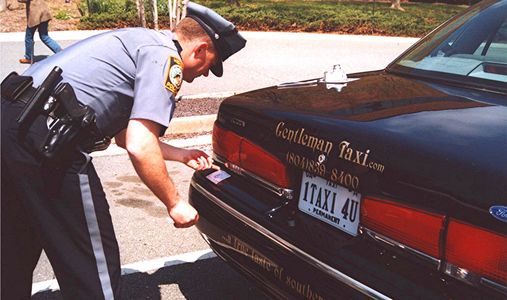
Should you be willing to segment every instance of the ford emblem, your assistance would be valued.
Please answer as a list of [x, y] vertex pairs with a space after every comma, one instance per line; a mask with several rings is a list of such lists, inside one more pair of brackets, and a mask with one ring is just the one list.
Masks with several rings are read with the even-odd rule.
[[492, 206], [491, 208], [490, 206], [489, 212], [492, 216], [499, 220], [503, 222], [507, 222], [507, 206]]

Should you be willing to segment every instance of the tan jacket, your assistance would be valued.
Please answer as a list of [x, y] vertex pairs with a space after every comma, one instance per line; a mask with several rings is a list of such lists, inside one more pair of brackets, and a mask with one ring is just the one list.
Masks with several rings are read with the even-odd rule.
[[46, 4], [44, 0], [28, 0], [26, 4], [27, 27], [31, 28], [37, 26], [41, 23], [48, 21], [52, 19], [49, 9], [48, 5]]

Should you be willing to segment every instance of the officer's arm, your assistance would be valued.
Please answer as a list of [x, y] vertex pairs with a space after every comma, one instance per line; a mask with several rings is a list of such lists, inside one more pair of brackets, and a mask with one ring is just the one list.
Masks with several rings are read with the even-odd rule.
[[125, 141], [126, 135], [126, 130], [127, 129], [123, 130], [114, 137], [115, 141], [115, 144], [120, 147], [126, 149]]
[[117, 138], [121, 144], [123, 142], [135, 169], [137, 173], [142, 180], [150, 189], [166, 206], [170, 216], [174, 221], [176, 227], [186, 227], [191, 226], [196, 223], [198, 219], [198, 215], [194, 208], [180, 198], [178, 194], [175, 186], [167, 172], [161, 149], [159, 145], [158, 134], [161, 128], [159, 124], [148, 120], [138, 119], [131, 119], [124, 135], [124, 141], [122, 141], [122, 134], [118, 135]]
[[[212, 158], [203, 151], [195, 149], [186, 149], [173, 146], [163, 142], [159, 141], [159, 145], [161, 149], [163, 158], [165, 160], [169, 160], [181, 162], [194, 169], [195, 170], [202, 170], [211, 168], [219, 171], [220, 167], [214, 164]], [[118, 147], [126, 148], [125, 142], [126, 130], [124, 130], [115, 136], [115, 141]]]
[[207, 154], [203, 151], [196, 149], [188, 149], [180, 148], [167, 144], [163, 142], [159, 141], [159, 143], [164, 159], [167, 160], [179, 161], [196, 170], [203, 170], [211, 168], [216, 170], [220, 169], [217, 165], [213, 164], [213, 159]]

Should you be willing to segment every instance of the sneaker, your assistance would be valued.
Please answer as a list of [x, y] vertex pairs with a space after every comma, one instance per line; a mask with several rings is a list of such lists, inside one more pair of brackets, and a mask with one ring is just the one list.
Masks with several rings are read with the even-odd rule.
[[19, 58], [19, 63], [24, 64], [30, 64], [31, 62], [31, 60], [26, 58], [21, 58], [20, 60]]

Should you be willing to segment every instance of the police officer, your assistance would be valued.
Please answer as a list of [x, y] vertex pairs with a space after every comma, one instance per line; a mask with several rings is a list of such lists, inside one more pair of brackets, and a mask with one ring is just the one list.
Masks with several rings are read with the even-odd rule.
[[[174, 33], [137, 28], [123, 29], [104, 33], [79, 42], [28, 69], [23, 75], [33, 77], [33, 87], [40, 86], [48, 74], [57, 65], [62, 71], [59, 82], [70, 84], [80, 105], [94, 112], [93, 137], [99, 140], [114, 137], [117, 144], [125, 148], [140, 178], [165, 205], [176, 227], [190, 227], [198, 221], [198, 212], [180, 197], [166, 170], [164, 160], [179, 161], [196, 170], [217, 168], [203, 151], [182, 149], [160, 142], [158, 138], [165, 130], [172, 117], [175, 106], [175, 97], [183, 80], [189, 82], [200, 76], [207, 76], [210, 70], [217, 76], [223, 76], [222, 62], [245, 46], [246, 42], [232, 24], [211, 10], [194, 3], [189, 3], [186, 17], [177, 26]], [[120, 296], [120, 267], [119, 252], [104, 191], [87, 152], [91, 151], [78, 140], [66, 139], [62, 151], [50, 160], [41, 151], [58, 136], [48, 139], [48, 116], [39, 112], [28, 124], [18, 124], [17, 118], [26, 106], [25, 101], [34, 95], [33, 89], [28, 89], [19, 95], [8, 94], [2, 82], [1, 225], [2, 299], [27, 299], [31, 297], [32, 274], [42, 250], [46, 252], [56, 275], [63, 297], [67, 299], [114, 299]], [[89, 125], [79, 130], [91, 130]]]

